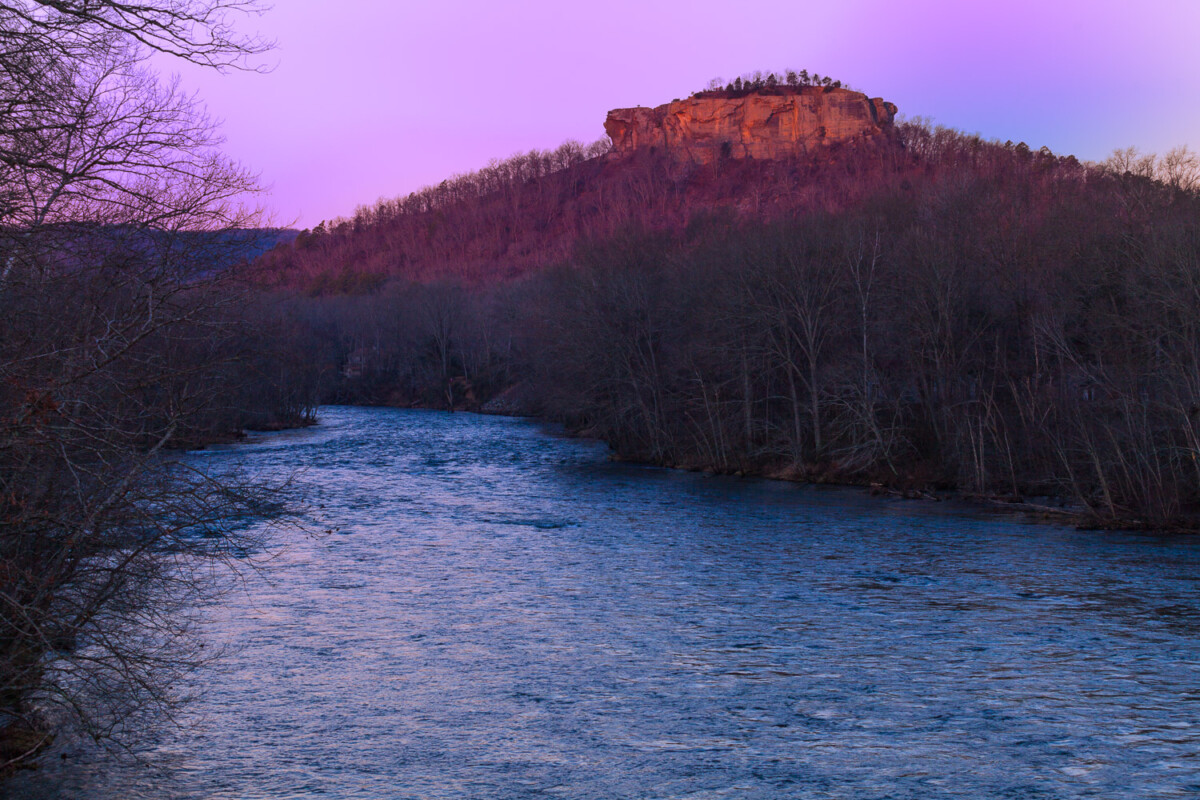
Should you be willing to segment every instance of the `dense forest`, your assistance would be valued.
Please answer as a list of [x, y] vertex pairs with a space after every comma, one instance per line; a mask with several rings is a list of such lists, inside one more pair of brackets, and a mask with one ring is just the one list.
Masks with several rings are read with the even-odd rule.
[[317, 392], [327, 401], [524, 411], [565, 422], [574, 430], [604, 439], [626, 458], [693, 468], [865, 485], [918, 494], [945, 490], [1016, 502], [1074, 507], [1093, 525], [1195, 526], [1200, 512], [1200, 199], [1196, 156], [1181, 148], [1160, 159], [1125, 150], [1099, 166], [1018, 144], [991, 142], [916, 121], [899, 125], [885, 138], [775, 162], [733, 161], [688, 168], [649, 153], [626, 160], [578, 157], [553, 160], [536, 153], [309, 232], [261, 260], [322, 378]]

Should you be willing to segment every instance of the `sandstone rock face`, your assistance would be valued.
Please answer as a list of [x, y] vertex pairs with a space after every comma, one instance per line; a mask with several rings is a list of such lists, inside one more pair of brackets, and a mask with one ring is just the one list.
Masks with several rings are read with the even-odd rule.
[[604, 128], [613, 143], [612, 155], [620, 158], [641, 149], [657, 148], [679, 159], [704, 164], [723, 157], [765, 159], [777, 159], [804, 152], [823, 145], [878, 136], [893, 123], [897, 107], [879, 98], [869, 99], [861, 93], [843, 89], [808, 88], [777, 90], [732, 97], [717, 93], [706, 93], [651, 109], [642, 107], [609, 111]]

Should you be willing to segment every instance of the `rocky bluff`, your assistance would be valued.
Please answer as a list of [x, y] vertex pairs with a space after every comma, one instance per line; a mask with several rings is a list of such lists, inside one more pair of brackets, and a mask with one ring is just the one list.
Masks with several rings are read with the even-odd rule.
[[653, 148], [667, 152], [676, 158], [704, 164], [722, 157], [765, 159], [780, 158], [807, 151], [818, 146], [878, 136], [893, 123], [897, 106], [855, 91], [817, 87], [778, 87], [744, 94], [720, 91], [703, 92], [653, 109], [640, 107], [609, 111], [604, 128], [613, 143], [613, 154], [619, 158], [638, 150]]

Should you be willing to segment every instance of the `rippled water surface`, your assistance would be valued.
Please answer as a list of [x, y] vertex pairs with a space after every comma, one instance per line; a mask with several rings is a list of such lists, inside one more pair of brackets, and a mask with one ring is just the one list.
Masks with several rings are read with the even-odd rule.
[[1184, 538], [1076, 531], [927, 504], [870, 499], [858, 492], [696, 475], [610, 463], [602, 446], [560, 438], [527, 421], [419, 411], [329, 408], [320, 427], [197, 456], [281, 476], [294, 468], [330, 534], [286, 536], [262, 570], [215, 609], [211, 638], [236, 645], [235, 652], [201, 677], [208, 694], [188, 714], [190, 728], [142, 754], [153, 766], [102, 762], [80, 748], [10, 785], [11, 796], [117, 798], [1161, 798], [1200, 797], [1200, 542]]

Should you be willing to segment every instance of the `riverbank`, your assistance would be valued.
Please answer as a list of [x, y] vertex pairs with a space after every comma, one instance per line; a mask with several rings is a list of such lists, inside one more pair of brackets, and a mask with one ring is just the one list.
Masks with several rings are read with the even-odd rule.
[[[805, 485], [824, 485], [859, 489], [869, 496], [920, 502], [956, 501], [982, 509], [1059, 525], [1069, 525], [1080, 530], [1164, 530], [1148, 526], [1136, 519], [1102, 520], [1080, 505], [1070, 505], [1068, 499], [1050, 496], [1032, 500], [1020, 497], [963, 492], [952, 488], [915, 485], [910, 479], [888, 484], [872, 478], [856, 478], [794, 465], [757, 466], [751, 465], [735, 469], [721, 468], [708, 464], [677, 464], [659, 460], [624, 456], [614, 451], [611, 459], [696, 473], [772, 480]], [[1194, 533], [1200, 530], [1199, 521], [1195, 526], [1171, 528], [1167, 532]], [[597, 438], [584, 433], [573, 434], [584, 438]]]
[[1052, 524], [1069, 525], [1079, 530], [1156, 531], [1185, 534], [1200, 533], [1200, 518], [1177, 520], [1173, 525], [1151, 525], [1133, 515], [1105, 517], [1070, 497], [1047, 494], [1028, 496], [1009, 494], [984, 494], [962, 490], [945, 481], [934, 478], [935, 470], [925, 463], [904, 471], [878, 471], [861, 474], [850, 474], [829, 464], [801, 464], [777, 458], [758, 461], [748, 459], [735, 466], [716, 464], [693, 458], [681, 461], [622, 451], [619, 445], [599, 431], [586, 425], [541, 413], [524, 393], [521, 385], [508, 388], [485, 401], [462, 399], [451, 408], [414, 401], [397, 405], [365, 404], [361, 407], [376, 406], [436, 410], [539, 420], [563, 425], [564, 432], [571, 437], [601, 441], [611, 448], [611, 460], [705, 474], [765, 479], [805, 485], [826, 485], [860, 489], [871, 496], [923, 502], [959, 501], [978, 508]]

